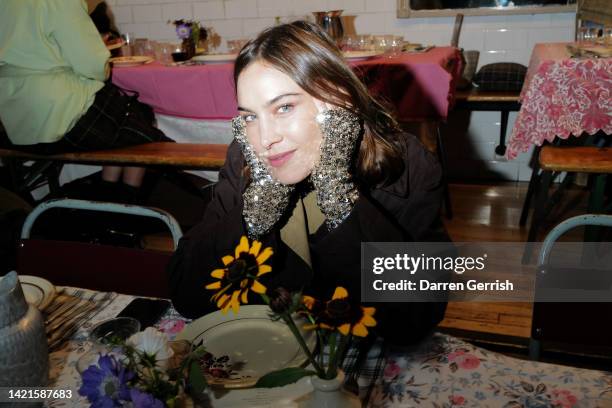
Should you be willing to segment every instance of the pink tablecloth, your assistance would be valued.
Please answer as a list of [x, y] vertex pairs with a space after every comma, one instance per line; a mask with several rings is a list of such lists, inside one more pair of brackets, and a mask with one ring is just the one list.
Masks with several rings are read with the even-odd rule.
[[[453, 100], [454, 81], [459, 75], [461, 65], [458, 51], [451, 47], [439, 47], [420, 54], [406, 54], [393, 58], [380, 58], [352, 63], [354, 69], [366, 82], [373, 93], [387, 100], [396, 111], [400, 120], [405, 121], [429, 119], [436, 120], [445, 120]], [[140, 101], [152, 105], [156, 112], [168, 115], [197, 119], [229, 119], [237, 114], [237, 109], [232, 76], [233, 64], [200, 65], [175, 67], [153, 63], [144, 66], [113, 69], [113, 82], [121, 88], [138, 92]]]
[[541, 146], [545, 140], [552, 141], [556, 136], [565, 139], [571, 135], [580, 136], [584, 131], [591, 135], [602, 129], [606, 134], [612, 134], [612, 58], [588, 59], [572, 59], [567, 52], [565, 42], [553, 44], [537, 44], [533, 51], [526, 78], [521, 93], [522, 105], [513, 128], [506, 156], [511, 160], [519, 154], [526, 151], [533, 145]]

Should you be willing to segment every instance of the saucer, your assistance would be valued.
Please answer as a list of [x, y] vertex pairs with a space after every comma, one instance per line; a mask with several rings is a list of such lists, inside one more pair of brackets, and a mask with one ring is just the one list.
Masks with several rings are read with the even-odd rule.
[[116, 67], [128, 67], [142, 65], [152, 62], [153, 58], [146, 56], [128, 56], [124, 57], [120, 57], [110, 58], [110, 62]]
[[382, 54], [378, 51], [344, 51], [343, 54], [344, 58], [349, 61], [359, 61], [368, 59], [376, 57]]
[[226, 53], [228, 54], [211, 54], [197, 55], [192, 58], [191, 57], [191, 61], [204, 62], [210, 64], [216, 64], [229, 63], [233, 62], [236, 58], [238, 54], [232, 54]]
[[27, 275], [19, 275], [19, 278], [26, 301], [35, 306], [40, 310], [44, 310], [54, 298], [55, 294], [55, 287], [47, 280], [39, 277]]

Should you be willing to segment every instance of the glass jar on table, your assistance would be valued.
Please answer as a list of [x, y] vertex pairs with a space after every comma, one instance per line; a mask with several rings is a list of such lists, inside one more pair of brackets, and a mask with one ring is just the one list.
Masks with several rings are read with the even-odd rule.
[[134, 49], [133, 51], [135, 41], [135, 37], [134, 33], [128, 33], [130, 32], [122, 34], [121, 33], [121, 37], [123, 44], [121, 47], [121, 55], [124, 56], [130, 56], [134, 55]]
[[112, 350], [112, 344], [120, 341], [124, 341], [134, 334], [140, 331], [140, 322], [134, 318], [128, 317], [117, 317], [99, 323], [93, 327], [89, 335], [88, 340], [91, 346], [90, 350], [80, 357], [76, 366], [78, 372], [83, 373], [89, 366], [97, 363], [100, 353], [108, 352]]
[[578, 34], [578, 41], [579, 45], [591, 45], [595, 43], [597, 37], [597, 33], [598, 29], [594, 27], [582, 26], [584, 27], [580, 27]]

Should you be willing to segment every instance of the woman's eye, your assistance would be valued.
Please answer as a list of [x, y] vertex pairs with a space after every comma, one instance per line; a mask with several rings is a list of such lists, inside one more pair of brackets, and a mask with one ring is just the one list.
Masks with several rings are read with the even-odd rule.
[[292, 105], [288, 104], [283, 104], [285, 105], [281, 105], [278, 110], [279, 113], [286, 113], [290, 111], [293, 107]]
[[251, 122], [255, 120], [256, 116], [252, 114], [246, 114], [248, 115], [243, 115], [242, 118], [243, 118], [245, 122]]

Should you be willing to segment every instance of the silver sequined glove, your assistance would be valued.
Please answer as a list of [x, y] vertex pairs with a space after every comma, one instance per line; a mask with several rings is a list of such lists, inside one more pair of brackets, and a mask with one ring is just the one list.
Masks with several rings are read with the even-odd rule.
[[327, 227], [331, 230], [336, 228], [350, 213], [359, 195], [357, 188], [350, 173], [350, 169], [357, 142], [361, 131], [360, 119], [357, 115], [347, 110], [338, 108], [321, 112], [316, 116], [322, 133], [321, 156], [319, 162], [313, 170], [311, 179], [316, 191], [318, 206], [325, 216]]
[[275, 180], [270, 174], [266, 166], [260, 161], [246, 137], [245, 123], [243, 117], [239, 116], [232, 119], [232, 127], [233, 135], [240, 145], [244, 156], [251, 172], [251, 182], [243, 194], [243, 215], [246, 225], [249, 238], [256, 239], [271, 230], [281, 217], [289, 204], [291, 193], [295, 190], [293, 186], [285, 185]]

